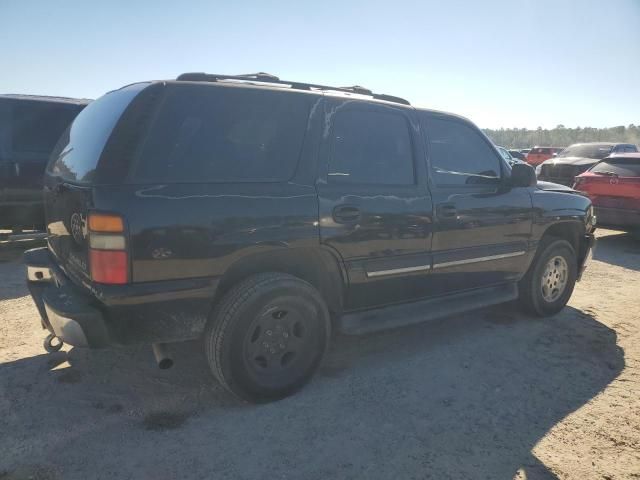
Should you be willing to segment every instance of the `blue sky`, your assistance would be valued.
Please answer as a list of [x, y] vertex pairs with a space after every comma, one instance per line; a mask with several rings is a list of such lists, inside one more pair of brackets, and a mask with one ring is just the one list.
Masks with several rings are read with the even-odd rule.
[[265, 70], [286, 79], [338, 85], [359, 84], [379, 92], [403, 96], [417, 106], [447, 110], [467, 116], [483, 127], [607, 126], [640, 124], [640, 0], [496, 0], [474, 1], [449, 0], [344, 2], [327, 0], [306, 3], [301, 1], [212, 1], [202, 2], [172, 1], [0, 0], [0, 93], [26, 93], [95, 98], [112, 89], [140, 80], [172, 78], [182, 72], [245, 73]]

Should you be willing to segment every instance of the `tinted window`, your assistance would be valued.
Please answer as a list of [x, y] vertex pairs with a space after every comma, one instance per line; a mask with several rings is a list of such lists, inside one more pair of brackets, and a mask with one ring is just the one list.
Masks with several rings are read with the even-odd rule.
[[486, 140], [475, 128], [458, 121], [435, 118], [427, 118], [425, 129], [428, 143], [428, 152], [434, 180], [439, 185], [458, 185], [491, 184], [499, 182], [500, 176], [500, 160], [496, 153]]
[[414, 183], [414, 172], [411, 142], [407, 122], [404, 117], [398, 114], [366, 110], [352, 110], [337, 113], [333, 122], [332, 139], [332, 153], [329, 166], [328, 183], [381, 184], [406, 185]]
[[501, 147], [498, 147], [498, 150], [501, 155], [505, 160], [510, 161], [512, 160], [512, 157], [510, 153], [505, 149]]
[[624, 151], [627, 152], [637, 152], [637, 147], [632, 145], [629, 145], [625, 147]]
[[294, 173], [301, 149], [309, 113], [314, 97], [304, 94], [244, 88], [218, 87], [207, 85], [174, 85], [169, 86], [159, 111], [143, 143], [140, 156], [134, 171], [135, 181], [211, 182], [256, 181], [280, 181], [289, 179]]
[[51, 174], [60, 176], [66, 180], [82, 182], [89, 182], [93, 180], [95, 170], [105, 144], [122, 113], [131, 101], [147, 84], [136, 84], [107, 94], [87, 106], [76, 118], [59, 141], [51, 156], [51, 163], [48, 170]]
[[600, 162], [594, 166], [590, 171], [594, 173], [613, 174], [620, 176], [640, 176], [640, 158], [620, 158], [616, 159], [610, 159]]
[[611, 152], [613, 148], [611, 145], [603, 144], [575, 144], [564, 149], [558, 156], [561, 157], [580, 157], [598, 159], [602, 159], [608, 156]]
[[69, 105], [55, 105], [37, 102], [16, 102], [13, 107], [12, 124], [12, 148], [14, 152], [51, 153], [58, 140], [78, 112], [79, 108]]

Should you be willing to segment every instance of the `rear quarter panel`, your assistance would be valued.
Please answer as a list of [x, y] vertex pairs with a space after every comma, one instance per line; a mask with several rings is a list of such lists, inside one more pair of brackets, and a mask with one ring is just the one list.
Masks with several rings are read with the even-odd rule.
[[314, 187], [291, 184], [263, 184], [213, 184], [129, 185], [95, 187], [94, 196], [96, 206], [101, 210], [125, 213], [130, 239], [132, 282], [156, 281], [187, 278], [220, 276], [237, 260], [246, 255], [290, 248], [319, 246], [319, 235], [317, 218], [318, 206]]

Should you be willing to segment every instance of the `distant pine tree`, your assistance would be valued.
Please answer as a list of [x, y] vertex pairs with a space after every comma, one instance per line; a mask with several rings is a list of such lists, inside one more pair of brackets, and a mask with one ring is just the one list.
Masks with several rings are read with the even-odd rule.
[[502, 128], [498, 130], [488, 129], [482, 129], [495, 144], [501, 145], [510, 148], [528, 148], [535, 145], [565, 147], [574, 143], [599, 141], [608, 142], [618, 142], [633, 143], [640, 146], [640, 127], [633, 124], [602, 129], [587, 127], [568, 128], [560, 123], [555, 129], [545, 129], [538, 127], [535, 131], [521, 128]]

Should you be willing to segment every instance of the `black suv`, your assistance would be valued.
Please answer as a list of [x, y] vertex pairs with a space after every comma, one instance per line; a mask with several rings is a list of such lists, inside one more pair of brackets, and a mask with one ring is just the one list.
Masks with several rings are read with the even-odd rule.
[[637, 152], [637, 146], [632, 144], [621, 143], [596, 142], [592, 143], [584, 143], [574, 144], [561, 151], [556, 157], [547, 160], [540, 164], [536, 169], [537, 176], [540, 180], [552, 182], [569, 186], [573, 186], [576, 176], [586, 171], [603, 159], [612, 154], [627, 152]]
[[28, 286], [50, 335], [45, 346], [52, 351], [63, 341], [76, 346], [101, 347], [142, 342], [151, 343], [161, 368], [171, 366], [165, 343], [201, 338], [212, 371], [222, 384], [244, 400], [263, 401], [283, 397], [300, 388], [318, 368], [334, 329], [350, 335], [399, 326], [516, 299], [537, 315], [552, 315], [566, 305], [592, 246], [592, 209], [589, 199], [559, 185], [538, 188], [532, 167], [520, 163], [509, 167], [488, 138], [472, 122], [452, 114], [413, 108], [404, 99], [373, 93], [361, 87], [340, 88], [284, 81], [265, 74], [242, 76], [183, 74], [176, 80], [136, 83], [109, 93], [88, 106], [77, 118], [54, 154], [46, 172], [45, 189], [48, 247], [26, 252]]
[[54, 97], [26, 95], [0, 95], [0, 228], [18, 230], [23, 227], [43, 228], [44, 222], [42, 199], [43, 177], [45, 167], [56, 142], [75, 117], [87, 104], [88, 100]]

